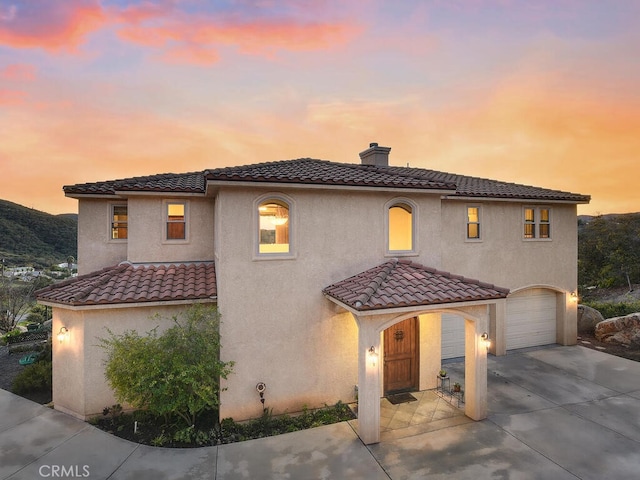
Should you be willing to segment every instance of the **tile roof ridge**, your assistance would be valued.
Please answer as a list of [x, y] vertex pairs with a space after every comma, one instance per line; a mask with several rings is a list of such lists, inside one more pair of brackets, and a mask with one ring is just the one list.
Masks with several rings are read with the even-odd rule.
[[389, 275], [396, 267], [398, 260], [397, 258], [393, 258], [379, 266], [380, 270], [370, 281], [365, 288], [365, 292], [358, 296], [355, 302], [355, 306], [360, 306], [365, 305], [376, 292]]

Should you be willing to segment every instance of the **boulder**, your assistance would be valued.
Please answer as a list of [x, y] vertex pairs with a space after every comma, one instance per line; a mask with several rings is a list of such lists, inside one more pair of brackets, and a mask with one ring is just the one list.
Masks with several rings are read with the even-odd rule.
[[634, 313], [629, 315], [607, 319], [597, 324], [595, 328], [595, 335], [598, 340], [603, 342], [616, 343], [628, 346], [636, 346], [640, 347], [640, 313]]
[[583, 305], [578, 305], [577, 320], [577, 329], [578, 333], [589, 333], [593, 334], [595, 330], [596, 325], [604, 320], [605, 320], [601, 313], [597, 310], [587, 306]]

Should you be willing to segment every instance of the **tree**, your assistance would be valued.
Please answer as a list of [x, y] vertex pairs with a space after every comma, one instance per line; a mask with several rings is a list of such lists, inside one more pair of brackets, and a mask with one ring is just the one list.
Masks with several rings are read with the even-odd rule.
[[138, 334], [134, 329], [117, 336], [108, 330], [109, 337], [100, 339], [101, 346], [106, 349], [105, 374], [119, 402], [127, 403], [138, 409], [146, 409], [153, 414], [164, 417], [169, 421], [174, 415], [183, 420], [187, 426], [195, 425], [198, 415], [208, 409], [216, 409], [219, 404], [220, 378], [225, 379], [231, 374], [234, 362], [224, 362], [219, 359], [220, 340], [219, 331], [219, 314], [216, 308], [199, 305], [194, 305], [185, 311], [181, 318], [173, 317], [175, 325], [159, 335], [156, 328], [144, 335]]
[[22, 281], [14, 277], [3, 277], [0, 280], [0, 332], [7, 332], [13, 330], [23, 314], [27, 312], [35, 299], [34, 292], [39, 289], [47, 285], [50, 281], [46, 279], [36, 279], [28, 282]]

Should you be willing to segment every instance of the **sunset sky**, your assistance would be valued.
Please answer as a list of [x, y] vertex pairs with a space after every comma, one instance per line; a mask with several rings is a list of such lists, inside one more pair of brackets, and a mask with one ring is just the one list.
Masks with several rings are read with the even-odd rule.
[[390, 162], [590, 194], [592, 204], [578, 207], [581, 214], [640, 212], [640, 0], [412, 0], [393, 1], [269, 0], [0, 0], [0, 198], [52, 213], [76, 212], [77, 201], [63, 197], [62, 185], [166, 172], [182, 172], [292, 158], [307, 157], [358, 163], [358, 154], [372, 142], [391, 147]]

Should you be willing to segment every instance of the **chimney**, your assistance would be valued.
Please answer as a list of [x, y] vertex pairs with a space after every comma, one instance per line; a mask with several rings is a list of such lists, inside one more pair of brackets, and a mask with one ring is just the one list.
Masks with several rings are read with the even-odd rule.
[[382, 147], [378, 146], [378, 143], [370, 143], [369, 148], [359, 154], [361, 160], [361, 164], [365, 165], [388, 166], [389, 164], [389, 153], [391, 149], [390, 147]]

